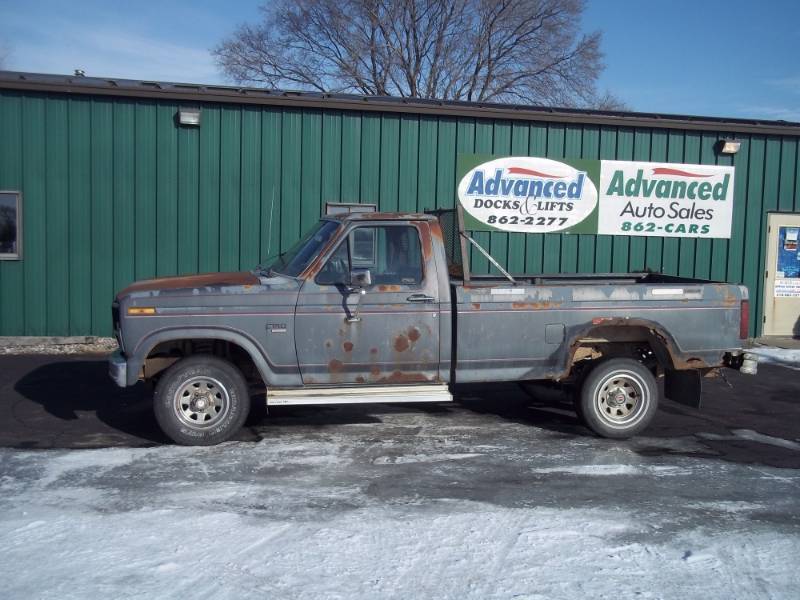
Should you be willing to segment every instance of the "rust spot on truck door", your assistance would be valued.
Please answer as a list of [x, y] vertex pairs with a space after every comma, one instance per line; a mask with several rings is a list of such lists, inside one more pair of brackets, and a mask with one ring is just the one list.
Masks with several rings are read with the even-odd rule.
[[408, 336], [401, 334], [396, 337], [394, 343], [394, 349], [398, 352], [403, 352], [407, 350], [410, 346]]

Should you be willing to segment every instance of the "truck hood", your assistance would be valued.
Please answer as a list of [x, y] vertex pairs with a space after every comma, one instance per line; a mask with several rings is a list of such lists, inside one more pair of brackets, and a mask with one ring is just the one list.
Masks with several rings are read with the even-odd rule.
[[119, 292], [117, 296], [117, 300], [125, 296], [169, 290], [190, 289], [203, 289], [207, 291], [213, 291], [224, 287], [237, 286], [255, 286], [260, 284], [260, 279], [250, 271], [242, 271], [240, 272], [232, 272], [212, 273], [174, 277], [168, 277], [137, 281]]

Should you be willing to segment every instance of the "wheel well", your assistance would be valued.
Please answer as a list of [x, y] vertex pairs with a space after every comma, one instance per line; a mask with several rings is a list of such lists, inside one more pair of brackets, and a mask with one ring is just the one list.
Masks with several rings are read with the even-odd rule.
[[201, 354], [213, 355], [226, 360], [235, 365], [249, 383], [257, 383], [263, 385], [261, 376], [253, 360], [247, 351], [239, 345], [226, 340], [210, 338], [184, 338], [182, 339], [170, 340], [158, 343], [150, 350], [142, 365], [142, 375], [144, 379], [151, 379], [156, 378], [166, 369], [179, 360], [186, 357]]
[[584, 372], [591, 362], [608, 358], [632, 358], [642, 363], [655, 373], [660, 369], [673, 369], [672, 357], [665, 338], [654, 329], [643, 325], [609, 325], [593, 328], [576, 339], [571, 347], [568, 369], [571, 377]]

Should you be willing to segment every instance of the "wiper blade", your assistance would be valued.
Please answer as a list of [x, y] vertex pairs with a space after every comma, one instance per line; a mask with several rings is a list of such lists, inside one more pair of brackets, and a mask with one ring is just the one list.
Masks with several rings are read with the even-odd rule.
[[[271, 266], [267, 267], [261, 264], [260, 264], [255, 267], [254, 271], [265, 274], [268, 278], [276, 274], [280, 274]], [[281, 266], [285, 266], [285, 261], [284, 256], [287, 252], [282, 252], [274, 257], [274, 258], [270, 263], [270, 265], [277, 260], [281, 261]]]

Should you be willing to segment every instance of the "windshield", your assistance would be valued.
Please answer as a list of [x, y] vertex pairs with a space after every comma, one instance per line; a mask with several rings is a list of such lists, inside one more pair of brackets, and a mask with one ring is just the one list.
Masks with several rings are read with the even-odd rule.
[[259, 266], [259, 270], [268, 271], [296, 277], [315, 259], [339, 227], [339, 223], [335, 221], [323, 220], [313, 226], [302, 238], [286, 251], [280, 254], [272, 260], [268, 260], [263, 266]]

